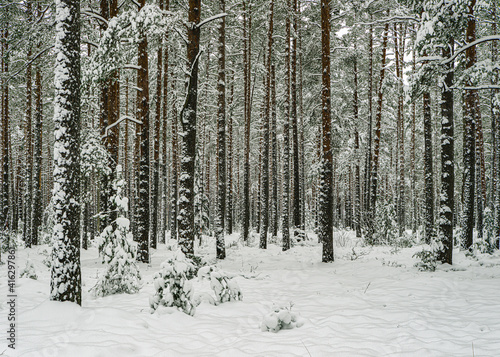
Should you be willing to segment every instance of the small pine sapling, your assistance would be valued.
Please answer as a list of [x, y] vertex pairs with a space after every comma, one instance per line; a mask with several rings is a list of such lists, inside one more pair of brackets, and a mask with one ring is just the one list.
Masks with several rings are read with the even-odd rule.
[[194, 290], [191, 281], [187, 278], [194, 273], [196, 268], [190, 259], [186, 258], [180, 249], [179, 249], [173, 258], [162, 263], [161, 267], [161, 271], [156, 273], [154, 277], [154, 287], [156, 292], [154, 296], [150, 297], [151, 314], [155, 312], [159, 306], [174, 307], [187, 314], [193, 316], [195, 312], [195, 305], [192, 299]]
[[271, 312], [269, 314], [265, 315], [261, 325], [261, 331], [265, 332], [266, 331], [277, 332], [282, 329], [292, 329], [296, 327], [300, 327], [304, 325], [304, 320], [300, 318], [299, 314], [292, 311], [293, 303], [282, 306], [274, 305]]
[[33, 262], [28, 258], [26, 262], [26, 265], [24, 269], [20, 271], [20, 277], [31, 278], [29, 279], [37, 280], [37, 276]]
[[105, 274], [100, 277], [97, 283], [92, 289], [97, 296], [104, 296], [119, 293], [136, 293], [140, 288], [140, 273], [136, 263], [137, 246], [133, 239], [130, 229], [130, 222], [125, 216], [128, 209], [128, 199], [123, 196], [123, 189], [125, 182], [122, 178], [121, 166], [117, 165], [117, 177], [113, 183], [116, 194], [111, 198], [112, 204], [117, 211], [117, 219], [105, 228], [99, 237], [98, 242], [99, 251], [102, 257], [103, 263], [107, 265]]
[[236, 281], [234, 280], [226, 273], [213, 266], [207, 266], [199, 269], [198, 274], [198, 278], [201, 280], [205, 278], [210, 280], [210, 286], [215, 294], [215, 304], [217, 305], [225, 302], [242, 300], [243, 296], [240, 288]]

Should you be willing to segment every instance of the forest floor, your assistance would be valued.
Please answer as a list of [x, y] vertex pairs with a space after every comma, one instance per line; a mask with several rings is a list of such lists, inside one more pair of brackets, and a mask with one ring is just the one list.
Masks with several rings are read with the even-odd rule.
[[[249, 247], [237, 242], [238, 234], [227, 237], [227, 259], [217, 264], [222, 269], [233, 274], [243, 293], [243, 301], [225, 303], [217, 306], [202, 301], [193, 317], [177, 311], [168, 313], [164, 310], [151, 314], [148, 300], [154, 294], [153, 277], [168, 254], [168, 246], [162, 244], [153, 252], [151, 265], [140, 264], [143, 286], [139, 293], [131, 295], [123, 294], [96, 298], [89, 291], [102, 267], [96, 248], [82, 251], [83, 306], [49, 301], [50, 270], [43, 262], [49, 252], [48, 245], [18, 250], [16, 260], [18, 271], [24, 267], [28, 257], [34, 264], [39, 279], [17, 278], [16, 285], [17, 300], [16, 351], [6, 347], [7, 311], [7, 265], [0, 266], [0, 356], [231, 356], [498, 356], [500, 349], [500, 252], [491, 255], [481, 254], [472, 259], [455, 249], [453, 266], [441, 266], [434, 272], [423, 272], [414, 267], [416, 260], [412, 254], [421, 250], [421, 246], [397, 249], [389, 247], [361, 247], [352, 232], [337, 233], [336, 261], [328, 264], [321, 263], [321, 247], [313, 234], [308, 235], [313, 239], [284, 253], [277, 244], [269, 244], [267, 251], [256, 248], [257, 238]], [[261, 331], [260, 326], [264, 315], [270, 311], [274, 303], [287, 304], [306, 321], [302, 327], [275, 333]], [[214, 261], [215, 244], [213, 238], [205, 237], [203, 245], [197, 247], [197, 253]], [[194, 280], [194, 290], [210, 292], [209, 282]]]

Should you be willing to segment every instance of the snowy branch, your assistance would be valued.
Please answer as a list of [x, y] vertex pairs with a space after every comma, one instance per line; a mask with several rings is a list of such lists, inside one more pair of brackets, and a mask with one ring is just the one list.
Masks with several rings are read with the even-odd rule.
[[8, 82], [15, 77], [22, 71], [26, 68], [38, 58], [46, 52], [54, 48], [54, 45], [53, 45], [51, 46], [50, 46], [41, 51], [37, 54], [29, 61], [16, 72], [11, 76], [8, 78], [6, 82]]
[[104, 17], [103, 17], [97, 13], [94, 12], [90, 9], [85, 9], [80, 12], [83, 14], [92, 17], [106, 24], [107, 26], [108, 22]]
[[494, 40], [500, 41], [500, 35], [489, 35], [491, 36], [486, 36], [481, 38], [466, 45], [456, 51], [454, 55], [449, 58], [448, 59], [441, 62], [443, 64], [447, 64], [451, 62], [461, 53], [474, 46], [481, 43], [491, 41], [496, 41]]
[[125, 120], [129, 120], [137, 124], [142, 125], [143, 123], [135, 118], [133, 117], [128, 116], [124, 116], [112, 124], [107, 126], [105, 129], [105, 134], [100, 138], [102, 139], [106, 138], [108, 135], [108, 131], [119, 124], [123, 121]]
[[491, 90], [500, 89], [500, 85], [487, 84], [487, 85], [472, 86], [462, 87], [450, 87], [451, 89], [470, 90]]
[[228, 15], [227, 13], [220, 13], [222, 14], [215, 15], [206, 19], [202, 21], [198, 24], [195, 26], [198, 28], [200, 28], [205, 24], [220, 18], [224, 17]]

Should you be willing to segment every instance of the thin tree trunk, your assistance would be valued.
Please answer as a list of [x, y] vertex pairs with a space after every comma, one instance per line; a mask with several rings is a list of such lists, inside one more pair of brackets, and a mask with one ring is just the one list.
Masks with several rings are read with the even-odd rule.
[[[474, 212], [475, 190], [475, 126], [476, 90], [469, 90], [465, 92], [464, 125], [464, 143], [463, 147], [464, 173], [463, 221], [461, 243], [463, 249], [470, 249], [473, 243]], [[470, 43], [476, 40], [475, 32], [476, 26], [473, 10], [477, 0], [470, 0], [468, 7], [468, 20], [466, 34], [466, 42]], [[476, 48], [473, 46], [466, 50], [466, 69], [472, 68], [476, 61]], [[472, 85], [471, 79], [467, 85]]]
[[[148, 69], [147, 34], [140, 34], [142, 37], [138, 45], [138, 60], [137, 87], [142, 89], [138, 91], [137, 110], [137, 119], [141, 122], [139, 138], [140, 142], [139, 149], [139, 194], [136, 211], [137, 215], [136, 219], [138, 240], [138, 244], [137, 261], [149, 263], [149, 250], [150, 212], [149, 201], [150, 187], [149, 176], [150, 172], [149, 133], [149, 74]], [[141, 8], [145, 6], [145, 0], [140, 0], [140, 4]]]
[[378, 180], [379, 157], [380, 153], [381, 123], [382, 115], [383, 93], [382, 87], [385, 74], [386, 56], [388, 37], [389, 23], [385, 25], [382, 44], [382, 55], [380, 75], [378, 90], [378, 96], [376, 118], [376, 124], [374, 144], [373, 155], [373, 160], [371, 170], [371, 175], [370, 196], [369, 203], [370, 205], [368, 215], [367, 239], [369, 242], [373, 240], [374, 226], [374, 219], [376, 215], [377, 186]]
[[[452, 264], [453, 240], [453, 213], [455, 208], [454, 201], [454, 115], [453, 108], [454, 104], [452, 87], [454, 78], [453, 61], [446, 67], [445, 78], [445, 84], [442, 89], [441, 98], [441, 165], [441, 187], [439, 221], [439, 236], [442, 246], [437, 259], [443, 263]], [[448, 47], [444, 47], [442, 51], [443, 58], [448, 58], [451, 54], [454, 43], [454, 39], [450, 38]]]
[[266, 70], [265, 95], [263, 132], [262, 173], [262, 195], [261, 218], [261, 226], [260, 243], [259, 247], [262, 249], [267, 249], [267, 238], [269, 227], [269, 142], [270, 120], [270, 105], [272, 74], [271, 64], [272, 60], [273, 32], [274, 0], [270, 0], [269, 20], [267, 54]]
[[321, 186], [320, 205], [321, 203], [320, 228], [320, 239], [323, 245], [322, 258], [322, 262], [330, 262], [334, 261], [333, 242], [332, 202], [333, 160], [331, 144], [331, 105], [330, 82], [330, 9], [328, 0], [321, 0], [322, 54], [322, 140], [323, 138], [322, 153]]
[[275, 67], [273, 64], [271, 67], [271, 145], [272, 169], [271, 167], [272, 175], [272, 187], [271, 208], [272, 206], [271, 215], [272, 238], [276, 238], [278, 233], [279, 220], [278, 219], [278, 180], [277, 137], [277, 124], [276, 101], [276, 88]]
[[[290, 107], [291, 75], [290, 70], [290, 37], [291, 27], [289, 15], [286, 15], [286, 30], [285, 69], [285, 85], [284, 112], [283, 143], [283, 183], [282, 234], [282, 247], [283, 251], [289, 250], [291, 246], [290, 237], [289, 221], [290, 203], [290, 136], [289, 138], [290, 132], [289, 127], [291, 110]], [[290, 0], [287, 0], [287, 9], [290, 10]]]
[[[224, 238], [226, 198], [226, 148], [225, 141], [226, 133], [225, 129], [226, 123], [226, 90], [225, 83], [226, 79], [225, 70], [225, 25], [226, 21], [224, 16], [221, 21], [219, 32], [218, 79], [217, 87], [218, 95], [218, 118], [217, 122], [218, 134], [217, 145], [218, 157], [218, 180], [217, 203], [216, 214], [217, 214], [215, 231], [216, 235], [216, 253], [217, 259], [224, 259], [226, 255]], [[220, 0], [220, 12], [225, 13], [225, 0]]]
[[187, 54], [189, 73], [190, 75], [188, 80], [187, 95], [181, 114], [182, 129], [181, 154], [181, 172], [179, 181], [180, 185], [179, 194], [179, 217], [178, 221], [179, 233], [179, 244], [183, 252], [190, 258], [194, 255], [194, 239], [195, 235], [194, 226], [194, 183], [195, 167], [196, 145], [196, 118], [198, 86], [198, 69], [200, 34], [200, 28], [196, 25], [200, 22], [201, 6], [201, 0], [189, 0], [188, 25], [188, 37]]

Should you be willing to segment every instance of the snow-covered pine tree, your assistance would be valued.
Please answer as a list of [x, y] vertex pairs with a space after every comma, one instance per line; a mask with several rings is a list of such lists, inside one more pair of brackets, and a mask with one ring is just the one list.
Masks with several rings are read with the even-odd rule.
[[115, 212], [116, 220], [106, 227], [99, 237], [98, 246], [102, 261], [106, 265], [106, 269], [92, 289], [97, 296], [103, 296], [120, 293], [134, 293], [138, 291], [140, 287], [140, 273], [136, 263], [137, 245], [133, 240], [132, 234], [130, 231], [130, 221], [125, 217], [128, 210], [128, 198], [124, 196], [125, 181], [123, 179], [121, 164], [116, 166], [116, 175], [113, 184], [113, 191], [115, 194], [111, 197], [110, 208]]
[[79, 175], [80, 171], [79, 156], [80, 112], [80, 0], [56, 0], [56, 41], [54, 50], [56, 54], [55, 75], [54, 142], [54, 182], [53, 197], [55, 212], [55, 224], [53, 232], [53, 243], [51, 273], [51, 300], [60, 301], [71, 301], [81, 305], [80, 237], [79, 196]]

